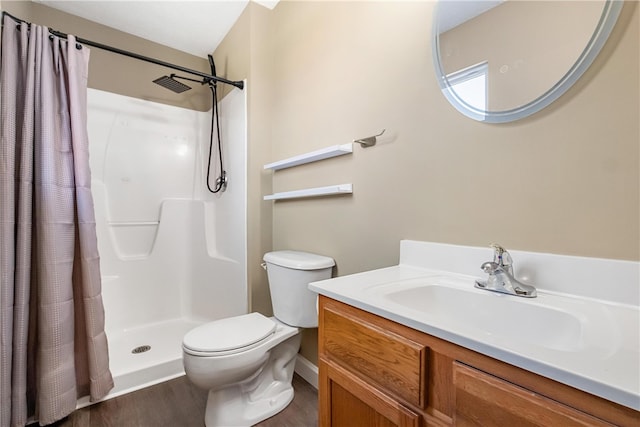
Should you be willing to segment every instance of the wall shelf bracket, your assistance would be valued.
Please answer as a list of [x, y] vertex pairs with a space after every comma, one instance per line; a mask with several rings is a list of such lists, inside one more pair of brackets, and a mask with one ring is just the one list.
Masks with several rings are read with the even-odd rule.
[[377, 137], [383, 135], [386, 129], [383, 129], [379, 134], [372, 136], [353, 140], [354, 143], [362, 144], [360, 145], [365, 148], [368, 147], [373, 146], [375, 145], [377, 141]]

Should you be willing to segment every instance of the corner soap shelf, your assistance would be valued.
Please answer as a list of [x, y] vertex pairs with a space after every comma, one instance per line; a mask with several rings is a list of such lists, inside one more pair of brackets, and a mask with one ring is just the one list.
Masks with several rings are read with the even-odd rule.
[[[352, 153], [353, 149], [353, 143], [336, 145], [306, 153], [275, 162], [265, 165], [263, 169], [271, 169], [275, 171], [339, 156]], [[264, 200], [276, 200], [324, 196], [342, 194], [348, 194], [353, 192], [352, 183], [343, 184], [281, 192], [274, 193], [263, 197]]]

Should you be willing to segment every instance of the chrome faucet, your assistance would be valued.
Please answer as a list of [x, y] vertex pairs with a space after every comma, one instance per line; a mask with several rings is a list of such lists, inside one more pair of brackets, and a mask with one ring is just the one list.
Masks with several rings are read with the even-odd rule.
[[537, 296], [536, 288], [522, 283], [515, 278], [513, 270], [513, 262], [509, 253], [502, 247], [496, 244], [490, 246], [494, 251], [494, 257], [493, 261], [489, 261], [482, 264], [481, 269], [489, 275], [486, 281], [480, 281], [476, 280], [475, 285], [476, 288], [519, 296], [532, 298]]

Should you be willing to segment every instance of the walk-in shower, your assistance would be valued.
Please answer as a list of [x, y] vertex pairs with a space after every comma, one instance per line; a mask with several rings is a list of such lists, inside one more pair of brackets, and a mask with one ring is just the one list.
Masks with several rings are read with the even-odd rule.
[[182, 374], [181, 339], [187, 331], [201, 322], [247, 313], [246, 239], [246, 92], [235, 89], [220, 102], [220, 119], [225, 155], [234, 184], [222, 195], [205, 191], [204, 180], [207, 164], [211, 112], [199, 112], [89, 89], [88, 120], [93, 189], [103, 284], [103, 293], [111, 370], [116, 384], [108, 398], [175, 377]]

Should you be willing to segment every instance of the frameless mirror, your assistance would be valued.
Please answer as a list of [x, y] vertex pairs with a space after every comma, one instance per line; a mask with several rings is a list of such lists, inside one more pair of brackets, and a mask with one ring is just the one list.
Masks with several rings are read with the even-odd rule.
[[580, 1], [572, 0], [545, 1], [527, 0], [439, 0], [435, 10], [432, 41], [434, 64], [442, 91], [454, 107], [467, 116], [479, 121], [497, 123], [513, 121], [530, 115], [544, 108], [568, 90], [586, 70], [598, 54], [613, 28], [624, 3], [619, 0]]

